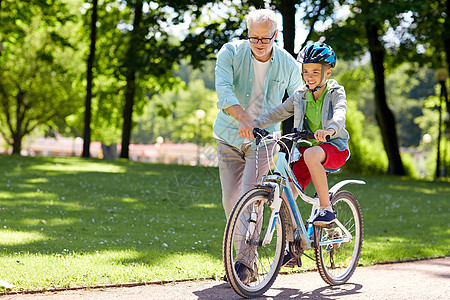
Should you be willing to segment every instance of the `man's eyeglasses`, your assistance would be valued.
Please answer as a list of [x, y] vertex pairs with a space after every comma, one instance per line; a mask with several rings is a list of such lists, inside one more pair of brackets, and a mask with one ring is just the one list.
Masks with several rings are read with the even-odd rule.
[[275, 31], [272, 36], [273, 37], [267, 38], [260, 38], [252, 37], [248, 37], [249, 42], [251, 43], [255, 43], [255, 44], [259, 42], [259, 41], [263, 44], [269, 44], [274, 37], [276, 32], [277, 31]]

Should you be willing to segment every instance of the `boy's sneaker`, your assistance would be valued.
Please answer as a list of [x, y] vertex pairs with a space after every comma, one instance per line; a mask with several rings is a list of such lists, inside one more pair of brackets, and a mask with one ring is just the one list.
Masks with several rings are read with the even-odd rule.
[[334, 213], [327, 210], [324, 210], [319, 213], [319, 215], [314, 219], [313, 224], [316, 225], [327, 225], [333, 223], [336, 219], [335, 215]]
[[288, 264], [292, 259], [293, 261], [293, 257], [290, 252], [291, 251], [285, 250], [282, 264], [281, 266], [283, 267], [287, 265], [288, 265]]
[[298, 266], [298, 262], [297, 261], [288, 250], [285, 250], [283, 260], [281, 267], [286, 267], [293, 268], [296, 266]]

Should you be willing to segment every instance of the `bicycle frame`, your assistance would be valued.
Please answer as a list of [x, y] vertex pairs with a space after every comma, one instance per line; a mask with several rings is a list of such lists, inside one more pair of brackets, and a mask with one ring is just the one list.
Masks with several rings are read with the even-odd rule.
[[[300, 231], [297, 237], [301, 239], [302, 249], [308, 249], [313, 247], [313, 221], [319, 212], [320, 203], [318, 197], [313, 198], [305, 194], [296, 179], [290, 167], [286, 158], [286, 153], [279, 151], [275, 166], [275, 169], [280, 175], [267, 175], [262, 178], [261, 183], [262, 186], [268, 186], [273, 189], [273, 200], [270, 206], [272, 213], [269, 222], [269, 228], [263, 240], [263, 245], [270, 243], [273, 236], [275, 224], [279, 218], [279, 212], [281, 207], [282, 195], [281, 191], [284, 191], [291, 217], [292, 227], [295, 233]], [[295, 189], [302, 200], [312, 205], [310, 216], [306, 221], [306, 225], [303, 223], [301, 214], [297, 204], [290, 184], [286, 184], [289, 178]], [[336, 243], [345, 242], [349, 242], [354, 238], [343, 224], [336, 219], [335, 224], [345, 233], [343, 238], [338, 238], [333, 240], [319, 241], [319, 246]], [[365, 182], [360, 180], [344, 180], [336, 184], [329, 190], [330, 194], [330, 198], [344, 186], [351, 183], [356, 184], [365, 184]], [[274, 135], [274, 140], [279, 141], [281, 137], [280, 133]]]

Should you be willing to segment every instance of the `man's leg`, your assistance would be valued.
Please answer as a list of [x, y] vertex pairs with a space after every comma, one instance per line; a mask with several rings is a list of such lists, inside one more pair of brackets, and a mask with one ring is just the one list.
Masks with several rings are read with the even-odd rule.
[[[218, 140], [217, 145], [219, 165], [219, 171], [222, 188], [222, 199], [223, 205], [227, 219], [228, 219], [234, 206], [241, 196], [242, 175], [245, 167], [245, 156], [244, 152], [222, 141]], [[244, 216], [241, 222], [237, 223], [236, 234], [234, 237], [234, 248], [236, 252], [235, 266], [241, 277], [245, 273], [251, 274], [250, 270], [245, 270], [250, 264], [247, 259], [249, 250], [249, 246], [245, 243], [245, 239], [248, 227], [244, 225], [247, 221]], [[243, 223], [243, 227], [239, 225]]]
[[253, 150], [249, 144], [244, 150], [245, 156], [245, 168], [243, 172], [241, 191], [241, 196], [260, 183], [261, 178], [266, 175], [267, 175], [273, 158], [273, 151], [276, 144], [271, 142], [267, 147], [262, 147], [257, 150]]
[[217, 140], [217, 147], [220, 179], [222, 188], [222, 201], [227, 220], [230, 214], [230, 213], [240, 196], [240, 188], [242, 181], [242, 176], [245, 165], [245, 161], [243, 153], [238, 149], [222, 141]]
[[[267, 146], [267, 149], [264, 147], [257, 150], [253, 150], [250, 145], [243, 149], [245, 156], [245, 168], [243, 173], [241, 191], [241, 196], [243, 195], [256, 186], [260, 181], [263, 176], [267, 175], [270, 167], [270, 163], [272, 163], [273, 151], [275, 143], [272, 143]], [[253, 269], [257, 258], [257, 251], [256, 246], [249, 246], [246, 244], [240, 244], [240, 251], [237, 260], [243, 263], [250, 268]], [[242, 222], [247, 223], [253, 210], [256, 213], [258, 217], [255, 231], [253, 235], [259, 238], [262, 222], [262, 214], [263, 204], [259, 207], [249, 207], [249, 210], [243, 215]], [[243, 225], [241, 234], [245, 236], [247, 227], [246, 229]]]

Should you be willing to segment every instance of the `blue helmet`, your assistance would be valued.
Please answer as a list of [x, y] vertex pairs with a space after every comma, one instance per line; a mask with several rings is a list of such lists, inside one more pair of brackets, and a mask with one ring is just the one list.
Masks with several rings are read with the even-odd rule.
[[306, 46], [302, 49], [298, 56], [297, 61], [302, 64], [311, 63], [319, 63], [323, 65], [330, 65], [333, 69], [336, 64], [336, 56], [332, 48], [328, 45], [324, 43], [315, 43]]

